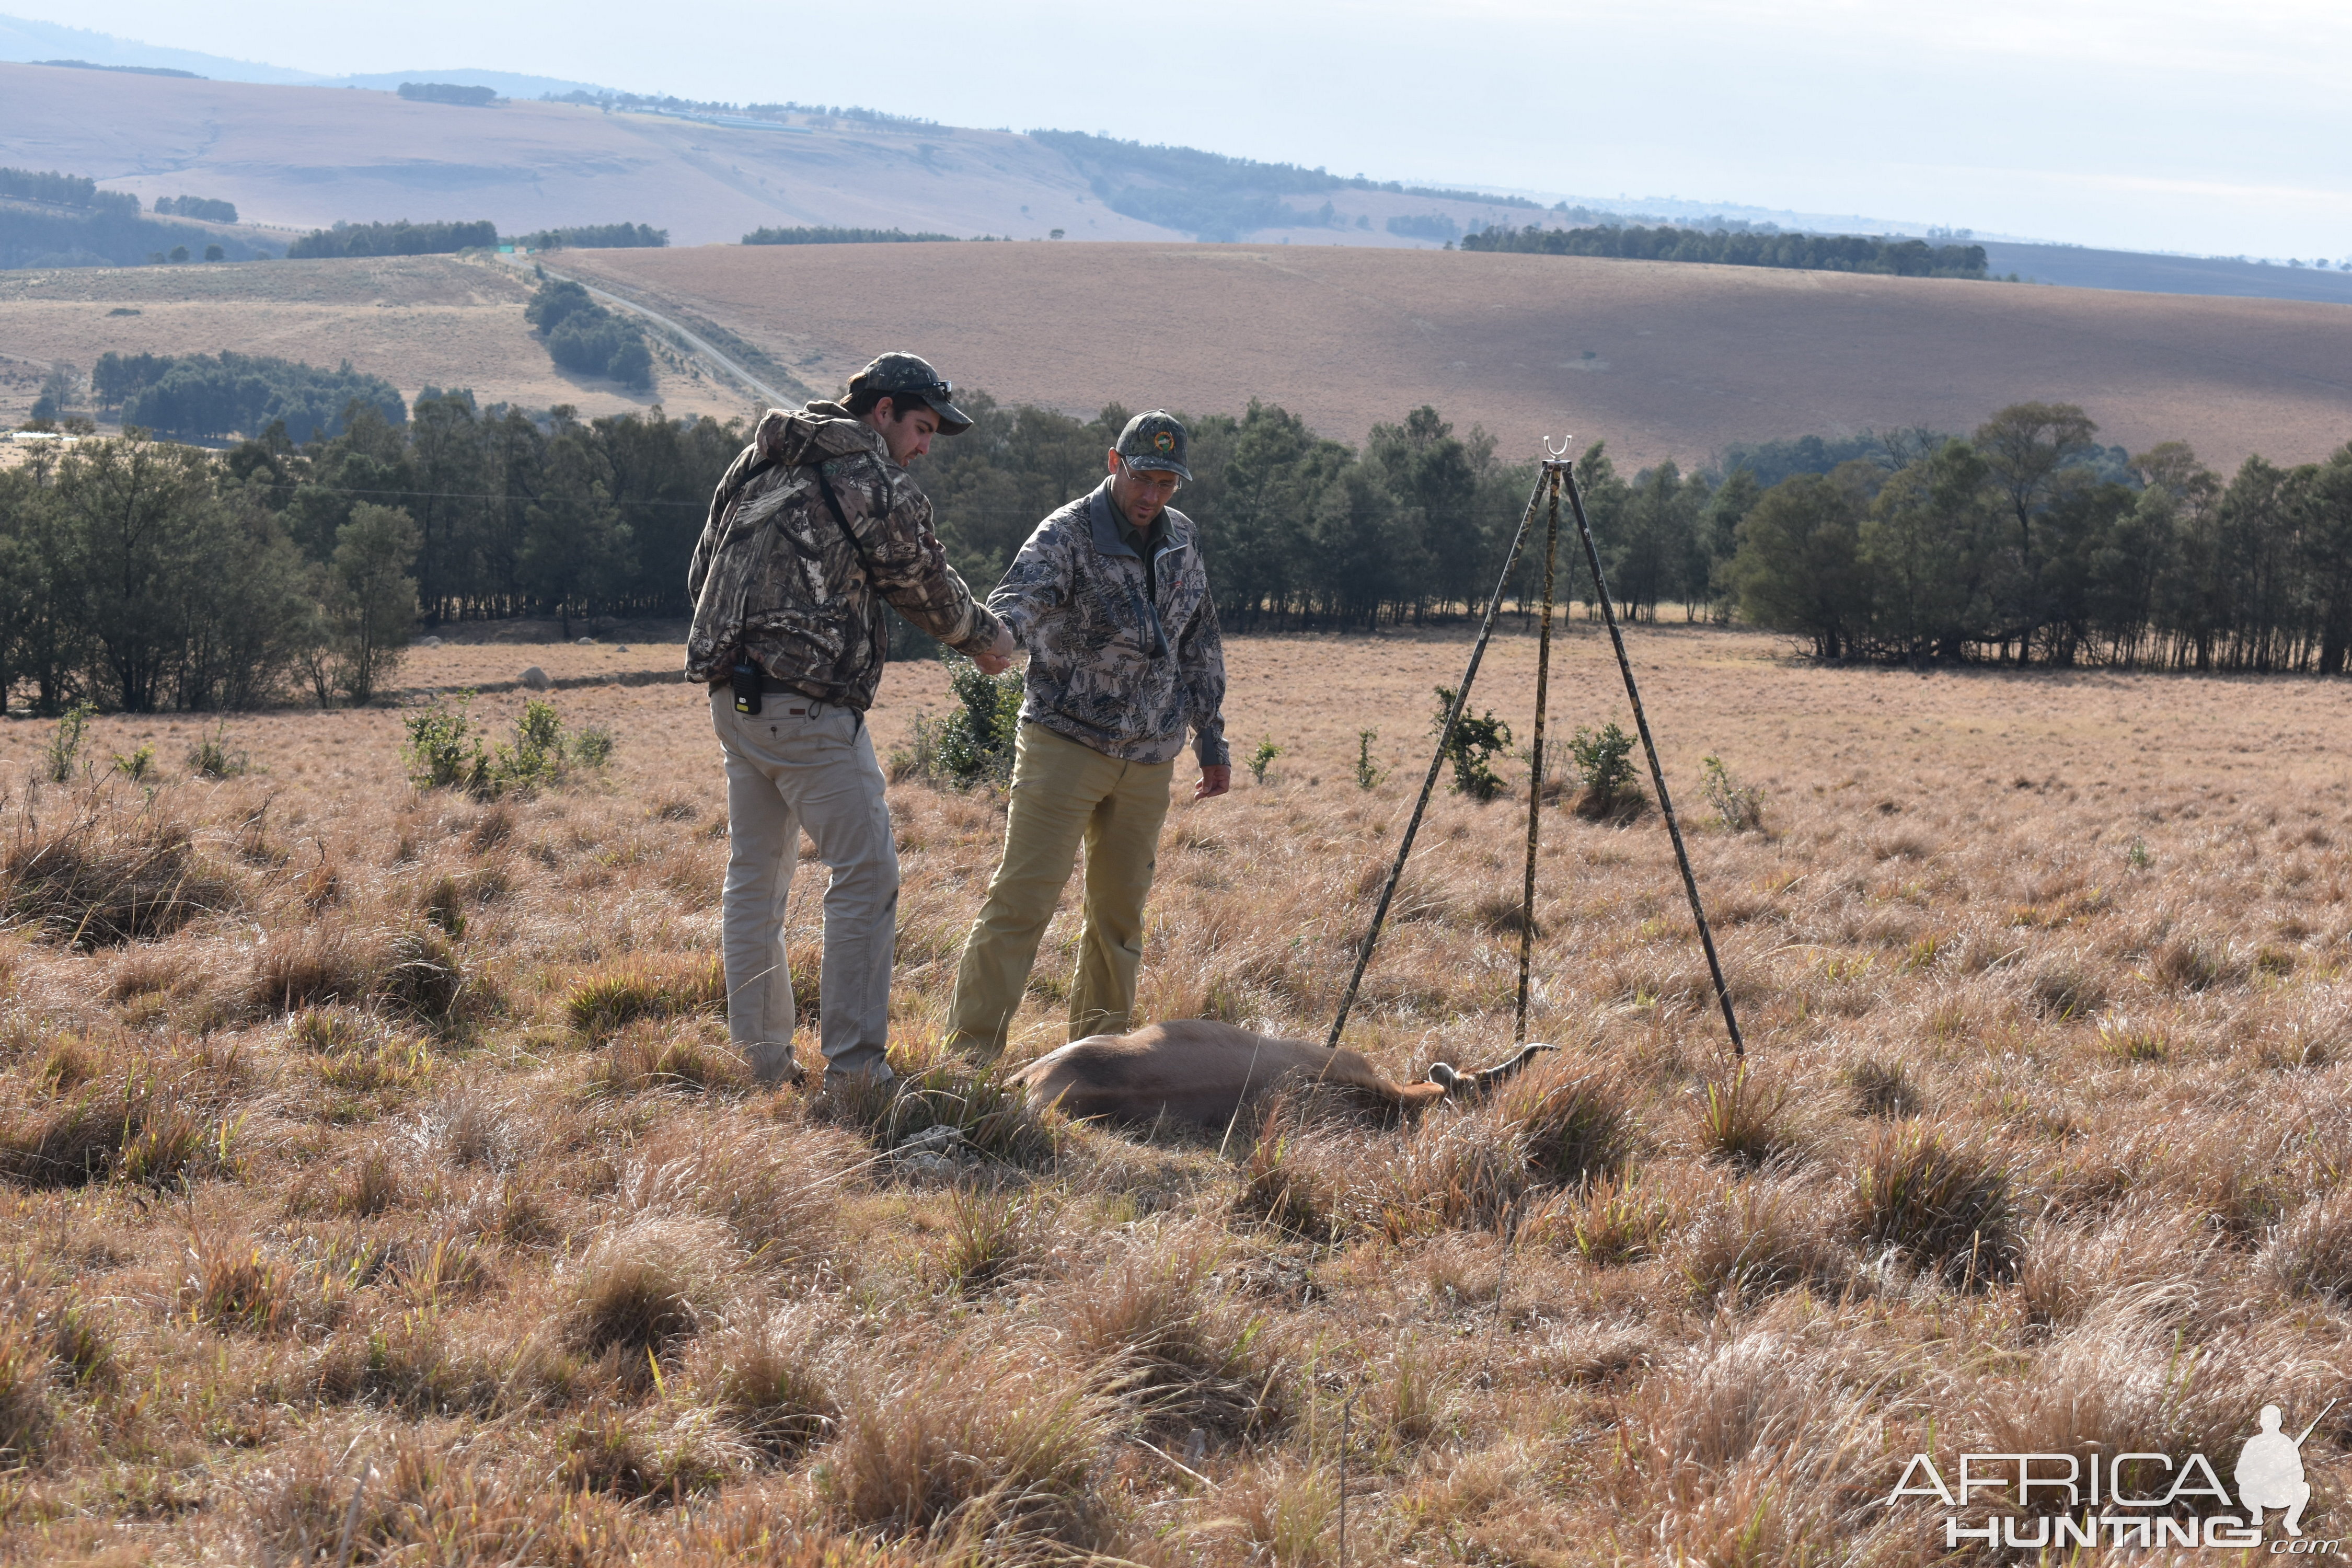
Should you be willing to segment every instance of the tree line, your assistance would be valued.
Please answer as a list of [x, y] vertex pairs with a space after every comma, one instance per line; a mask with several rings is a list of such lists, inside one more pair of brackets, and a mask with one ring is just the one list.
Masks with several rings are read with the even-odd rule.
[[499, 101], [498, 92], [492, 88], [437, 82], [402, 82], [396, 89], [398, 97], [407, 100], [465, 107], [487, 107]]
[[207, 439], [279, 425], [295, 443], [340, 433], [345, 413], [357, 400], [395, 425], [406, 417], [406, 405], [395, 386], [380, 377], [355, 372], [347, 361], [334, 371], [271, 356], [246, 355], [225, 350], [216, 356], [105, 353], [91, 374], [92, 395], [101, 407], [119, 409], [121, 423], [173, 436]]
[[1460, 247], [1465, 250], [1626, 258], [1926, 277], [1986, 279], [1989, 261], [1984, 247], [1974, 244], [1929, 246], [1925, 240], [1852, 236], [1602, 225], [1571, 229], [1530, 225], [1522, 228], [1495, 227], [1464, 237]]
[[929, 231], [910, 233], [896, 228], [884, 229], [817, 226], [782, 227], [761, 227], [745, 234], [740, 243], [747, 246], [890, 243], [909, 242], [949, 242], [958, 240], [960, 237]]
[[1917, 663], [1972, 660], [2263, 672], [2346, 673], [2352, 648], [2352, 443], [2324, 462], [2284, 468], [2252, 455], [2225, 479], [2176, 441], [2132, 457], [2124, 477], [2103, 471], [2095, 426], [2078, 406], [2032, 403], [2003, 409], [1968, 437], [1893, 444], [1880, 457], [1787, 479], [1757, 496], [1739, 527], [1735, 552], [1709, 583], [1755, 624], [1803, 636], [1819, 657]]
[[[243, 259], [269, 253], [247, 238], [142, 216], [140, 200], [134, 194], [100, 190], [89, 176], [0, 167], [0, 198], [27, 205], [0, 205], [0, 268], [61, 266], [131, 265], [213, 251], [218, 259]], [[158, 201], [156, 213], [189, 217], [216, 218], [228, 204], [183, 196]]]
[[533, 249], [646, 247], [667, 247], [670, 242], [668, 231], [646, 225], [621, 223], [546, 229], [515, 237], [511, 242], [520, 247]]
[[93, 178], [52, 171], [43, 172], [10, 167], [0, 167], [0, 196], [66, 206], [136, 216], [141, 203], [135, 194], [100, 191]]
[[[51, 712], [78, 700], [134, 709], [230, 707], [285, 695], [361, 700], [379, 689], [413, 626], [530, 615], [556, 619], [684, 616], [684, 569], [718, 478], [747, 437], [742, 423], [632, 414], [584, 421], [564, 407], [539, 414], [428, 389], [400, 419], [361, 399], [303, 441], [278, 424], [221, 453], [139, 437], [89, 441], [0, 474], [0, 685]], [[2345, 672], [2352, 632], [2352, 447], [2325, 463], [2286, 469], [2254, 457], [2225, 481], [2175, 442], [2116, 465], [2079, 408], [2021, 404], [1960, 439], [1916, 431], [1881, 436], [1876, 452], [1764, 484], [1749, 467], [1685, 473], [1670, 461], [1624, 476], [1597, 443], [1577, 469], [1616, 600], [1625, 616], [1733, 619], [1802, 637], [1823, 658], [2122, 664], [2188, 668]], [[1360, 447], [1327, 439], [1281, 406], [1255, 402], [1241, 414], [1190, 417], [1192, 482], [1176, 502], [1199, 525], [1223, 618], [1231, 630], [1369, 629], [1475, 613], [1491, 591], [1536, 475], [1425, 405], [1376, 427]], [[918, 468], [951, 560], [984, 593], [1044, 515], [1101, 482], [1105, 452], [1131, 411], [1113, 405], [1089, 419], [967, 393], [973, 430], [939, 442]], [[1512, 610], [1530, 614], [1540, 565], [1530, 547], [1508, 589]], [[1558, 596], [1585, 597], [1570, 550]], [[1804, 443], [1786, 443], [1773, 461], [1803, 460]]]
[[594, 300], [583, 286], [569, 280], [542, 282], [526, 307], [525, 317], [546, 343], [555, 364], [581, 374], [608, 376], [634, 388], [650, 386], [654, 362], [638, 321], [612, 311]]
[[290, 241], [285, 253], [289, 258], [448, 254], [475, 247], [494, 248], [499, 243], [495, 225], [488, 220], [414, 224], [404, 219], [388, 223], [339, 224]]
[[173, 216], [235, 225], [238, 220], [237, 210], [233, 203], [226, 200], [183, 195], [175, 197], [160, 197], [153, 204], [153, 211], [159, 215]]

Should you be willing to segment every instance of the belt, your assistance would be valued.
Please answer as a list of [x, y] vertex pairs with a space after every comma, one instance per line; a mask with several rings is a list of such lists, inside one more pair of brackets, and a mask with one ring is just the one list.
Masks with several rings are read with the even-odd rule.
[[[759, 689], [763, 694], [805, 696], [800, 688], [789, 682], [762, 674], [759, 681]], [[708, 684], [713, 690], [730, 688], [731, 683], [729, 678], [723, 676], [709, 679]]]
[[[801, 705], [769, 710], [769, 713], [794, 716], [820, 717], [828, 710], [844, 707], [842, 703], [828, 703], [819, 700], [808, 699], [797, 687], [764, 675], [761, 679], [760, 687], [762, 696], [786, 694], [801, 699]], [[717, 692], [729, 690], [731, 683], [724, 679], [708, 682], [710, 691]], [[863, 712], [852, 710], [862, 725]]]

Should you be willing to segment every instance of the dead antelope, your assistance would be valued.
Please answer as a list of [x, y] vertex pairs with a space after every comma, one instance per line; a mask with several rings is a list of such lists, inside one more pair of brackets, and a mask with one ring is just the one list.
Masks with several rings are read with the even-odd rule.
[[1426, 1082], [1399, 1085], [1357, 1051], [1262, 1035], [1210, 1020], [1179, 1020], [1151, 1025], [1124, 1035], [1092, 1037], [1071, 1043], [1027, 1065], [1013, 1075], [1032, 1108], [1055, 1107], [1070, 1117], [1145, 1122], [1163, 1116], [1214, 1128], [1226, 1126], [1239, 1110], [1275, 1089], [1317, 1082], [1345, 1088], [1411, 1118], [1446, 1097], [1474, 1098], [1524, 1068], [1547, 1045], [1529, 1045], [1509, 1060], [1483, 1071], [1464, 1073], [1441, 1061], [1432, 1066]]

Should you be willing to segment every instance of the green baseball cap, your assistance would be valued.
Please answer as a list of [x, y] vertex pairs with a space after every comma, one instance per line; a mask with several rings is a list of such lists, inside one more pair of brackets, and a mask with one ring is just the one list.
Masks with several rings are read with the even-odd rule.
[[973, 421], [951, 402], [952, 386], [926, 361], [915, 354], [893, 352], [878, 355], [851, 379], [848, 389], [851, 395], [868, 390], [892, 397], [896, 405], [903, 411], [908, 398], [919, 399], [939, 416], [942, 434], [958, 435], [970, 428]]
[[1171, 472], [1188, 483], [1193, 478], [1186, 465], [1187, 432], [1181, 423], [1164, 410], [1154, 410], [1133, 416], [1122, 430], [1114, 448], [1130, 469]]

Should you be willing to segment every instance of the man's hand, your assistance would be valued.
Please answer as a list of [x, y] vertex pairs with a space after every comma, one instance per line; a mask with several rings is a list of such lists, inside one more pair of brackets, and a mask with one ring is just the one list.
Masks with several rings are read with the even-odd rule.
[[1197, 802], [1215, 797], [1229, 792], [1231, 784], [1231, 765], [1202, 765], [1201, 775], [1192, 798]]
[[974, 662], [982, 673], [993, 677], [1009, 668], [1017, 647], [1008, 628], [1001, 626], [998, 636], [991, 648], [973, 657]]

